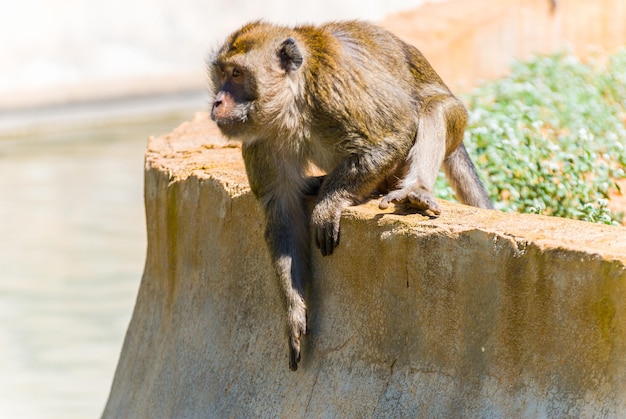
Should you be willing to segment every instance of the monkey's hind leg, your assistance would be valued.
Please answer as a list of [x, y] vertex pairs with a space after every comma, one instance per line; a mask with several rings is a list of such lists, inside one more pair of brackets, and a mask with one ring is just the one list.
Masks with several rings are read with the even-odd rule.
[[398, 189], [390, 192], [382, 199], [379, 205], [380, 209], [386, 209], [390, 203], [400, 203], [410, 205], [426, 215], [433, 217], [440, 215], [441, 210], [433, 195], [433, 190], [437, 175], [445, 156], [448, 130], [447, 100], [432, 99], [426, 105], [420, 114], [415, 143], [409, 152], [407, 159], [408, 170]]

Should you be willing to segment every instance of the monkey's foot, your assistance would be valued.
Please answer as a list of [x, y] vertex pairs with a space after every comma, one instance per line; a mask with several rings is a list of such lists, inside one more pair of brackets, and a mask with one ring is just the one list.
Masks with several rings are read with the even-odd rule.
[[435, 217], [441, 214], [441, 209], [430, 192], [424, 189], [416, 187], [395, 190], [387, 194], [381, 201], [379, 205], [379, 209], [387, 209], [390, 203], [397, 203], [410, 205], [426, 215], [431, 217]]
[[289, 367], [291, 371], [296, 371], [298, 368], [298, 364], [301, 359], [301, 337], [306, 334], [306, 310], [303, 305], [300, 307], [289, 310], [289, 325], [288, 323], [289, 331]]

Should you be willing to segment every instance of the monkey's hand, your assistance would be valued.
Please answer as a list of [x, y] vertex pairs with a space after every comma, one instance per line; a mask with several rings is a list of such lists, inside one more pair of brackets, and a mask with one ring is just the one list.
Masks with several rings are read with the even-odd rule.
[[390, 203], [397, 203], [408, 204], [414, 207], [419, 211], [430, 217], [436, 217], [441, 214], [441, 209], [433, 197], [432, 193], [420, 187], [406, 187], [388, 193], [381, 201], [379, 205], [379, 209], [387, 209]]
[[335, 247], [339, 245], [340, 237], [340, 220], [342, 208], [345, 206], [342, 202], [338, 202], [329, 198], [327, 198], [318, 202], [315, 206], [311, 217], [311, 221], [316, 244], [323, 256], [331, 255]]
[[299, 299], [298, 303], [288, 309], [289, 346], [289, 369], [295, 372], [301, 359], [301, 337], [305, 335], [307, 331], [306, 307], [303, 300]]

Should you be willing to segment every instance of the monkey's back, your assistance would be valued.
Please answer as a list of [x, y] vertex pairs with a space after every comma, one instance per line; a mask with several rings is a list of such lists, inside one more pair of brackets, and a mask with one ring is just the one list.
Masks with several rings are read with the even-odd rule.
[[413, 86], [414, 82], [422, 83], [432, 83], [434, 79], [439, 83], [443, 83], [432, 67], [417, 48], [404, 42], [392, 33], [385, 29], [367, 22], [359, 21], [342, 21], [321, 25], [320, 29], [328, 32], [344, 45], [346, 54], [356, 60], [365, 60], [365, 62], [374, 64], [387, 72], [390, 67], [396, 68], [391, 77], [395, 78], [400, 77]]
[[363, 141], [377, 142], [386, 137], [404, 137], [411, 143], [415, 132], [415, 126], [425, 91], [448, 91], [439, 77], [417, 49], [405, 43], [388, 31], [368, 23], [357, 21], [327, 23], [320, 26], [301, 26], [294, 28], [296, 36], [306, 47], [307, 55], [305, 62], [304, 82], [308, 87], [308, 101], [315, 114], [312, 119], [318, 125], [312, 128], [326, 137], [343, 139], [347, 146], [355, 140], [360, 147]]

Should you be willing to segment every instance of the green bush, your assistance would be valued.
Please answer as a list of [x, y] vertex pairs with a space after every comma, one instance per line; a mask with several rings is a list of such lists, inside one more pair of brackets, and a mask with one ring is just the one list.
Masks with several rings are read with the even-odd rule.
[[[469, 109], [469, 124], [464, 142], [498, 210], [536, 213], [609, 224], [619, 224], [622, 214], [611, 213], [607, 206], [609, 193], [618, 188], [615, 181], [625, 177], [626, 155], [626, 48], [606, 60], [596, 59], [583, 63], [573, 56], [565, 54], [537, 58], [514, 64], [510, 76], [496, 81], [485, 83], [470, 94], [462, 97]], [[452, 200], [453, 192], [441, 175], [436, 190], [439, 197]]]

